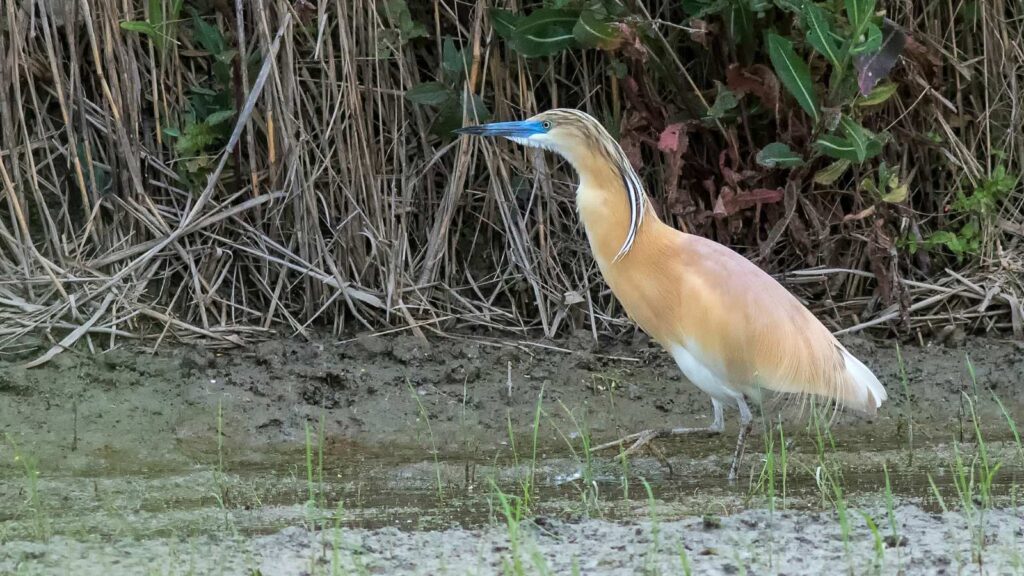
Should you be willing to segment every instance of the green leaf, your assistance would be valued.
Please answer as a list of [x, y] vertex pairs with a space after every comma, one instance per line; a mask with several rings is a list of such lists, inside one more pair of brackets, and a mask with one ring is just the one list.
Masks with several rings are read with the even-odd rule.
[[611, 50], [617, 47], [621, 42], [621, 37], [618, 30], [611, 24], [603, 20], [592, 10], [585, 10], [580, 16], [573, 28], [573, 34], [577, 42], [585, 48], [598, 48], [604, 50]]
[[717, 80], [715, 82], [717, 89], [716, 99], [708, 111], [709, 118], [721, 118], [729, 111], [735, 108], [738, 104], [738, 98], [734, 92]]
[[458, 74], [466, 74], [472, 65], [472, 55], [465, 51], [456, 48], [454, 41], [450, 36], [444, 40], [442, 55], [442, 64], [445, 71]]
[[689, 18], [703, 18], [710, 15], [714, 15], [719, 13], [726, 9], [729, 5], [729, 0], [682, 0], [682, 8]]
[[150, 23], [145, 21], [123, 21], [119, 23], [121, 29], [134, 32], [141, 33], [151, 38], [154, 38], [158, 36], [158, 32], [154, 26]]
[[190, 86], [190, 91], [196, 94], [206, 96], [217, 96], [220, 92], [202, 86], [196, 85]]
[[814, 143], [814, 147], [821, 153], [832, 158], [846, 160], [853, 162], [860, 162], [856, 146], [847, 139], [835, 136], [825, 135], [820, 138]]
[[806, 3], [804, 11], [804, 22], [807, 29], [807, 41], [834, 66], [838, 66], [840, 61], [840, 51], [839, 44], [832, 32], [827, 13], [821, 8], [811, 3]]
[[856, 105], [863, 107], [878, 105], [883, 103], [894, 95], [898, 89], [898, 85], [894, 83], [885, 83], [877, 86], [865, 97], [861, 98], [856, 101]]
[[746, 44], [752, 41], [754, 28], [754, 14], [743, 0], [737, 2], [733, 2], [725, 13], [726, 35], [729, 39], [738, 44]]
[[881, 48], [883, 37], [882, 30], [876, 24], [868, 22], [866, 36], [863, 41], [855, 43], [850, 49], [850, 53], [855, 55], [862, 54], [869, 54], [877, 52]]
[[177, 141], [175, 147], [177, 152], [183, 156], [197, 156], [202, 153], [217, 140], [218, 136], [211, 126], [205, 122], [190, 124], [186, 127], [184, 134]]
[[851, 164], [849, 160], [840, 159], [834, 162], [825, 168], [818, 171], [813, 178], [814, 182], [823, 186], [831, 186], [847, 171]]
[[451, 138], [451, 132], [463, 125], [463, 108], [466, 107], [466, 117], [473, 122], [485, 123], [490, 120], [491, 115], [483, 99], [478, 95], [474, 94], [470, 100], [466, 100], [464, 94], [462, 98], [453, 97], [442, 106], [435, 123], [431, 130], [434, 134], [444, 138]]
[[426, 27], [422, 24], [413, 20], [409, 9], [406, 0], [388, 0], [384, 4], [385, 10], [394, 27], [399, 31], [400, 42], [404, 44], [415, 38], [429, 36]]
[[909, 194], [909, 192], [907, 184], [903, 183], [900, 183], [895, 186], [890, 188], [889, 192], [881, 196], [881, 201], [889, 203], [899, 203], [905, 201]]
[[522, 20], [516, 28], [513, 36], [512, 45], [513, 49], [524, 57], [535, 57], [548, 56], [558, 53], [572, 45], [575, 38], [573, 30], [580, 15], [580, 10], [543, 8], [534, 11]]
[[866, 159], [868, 143], [871, 138], [870, 133], [858, 123], [846, 116], [842, 116], [840, 123], [847, 137], [847, 139], [854, 147], [856, 155], [856, 159], [860, 164]]
[[211, 126], [215, 126], [230, 119], [234, 118], [235, 114], [235, 110], [220, 110], [207, 117], [205, 121]]
[[774, 33], [768, 33], [767, 40], [769, 55], [777, 75], [787, 89], [796, 99], [798, 103], [812, 118], [816, 123], [819, 119], [818, 98], [815, 92], [809, 69], [805, 61], [796, 54], [790, 41]]
[[437, 82], [427, 82], [414, 86], [405, 92], [405, 98], [415, 104], [433, 106], [439, 106], [454, 100], [456, 100], [454, 91], [444, 84]]
[[789, 146], [780, 142], [772, 142], [757, 153], [756, 160], [759, 165], [769, 168], [792, 168], [803, 164], [803, 158], [798, 154], [791, 150]]
[[853, 31], [855, 36], [859, 36], [865, 29], [873, 14], [875, 8], [876, 0], [844, 0], [845, 4], [847, 18]]
[[491, 8], [488, 13], [493, 27], [496, 33], [502, 38], [507, 41], [511, 41], [514, 35], [515, 31], [523, 20], [522, 16], [507, 10], [495, 8]]
[[220, 30], [206, 22], [197, 15], [194, 16], [193, 36], [196, 42], [206, 51], [213, 55], [220, 54], [225, 48], [225, 42]]
[[162, 27], [164, 21], [162, 11], [162, 0], [148, 0], [148, 13], [147, 20], [156, 28]]
[[808, 2], [808, 0], [774, 0], [774, 4], [782, 10], [798, 14], [802, 12], [804, 7]]

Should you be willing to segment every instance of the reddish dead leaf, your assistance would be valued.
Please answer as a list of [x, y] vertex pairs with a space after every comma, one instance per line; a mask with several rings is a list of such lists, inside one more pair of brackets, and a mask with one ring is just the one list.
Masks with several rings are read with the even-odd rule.
[[669, 125], [661, 132], [658, 143], [658, 149], [663, 152], [668, 153], [674, 153], [678, 152], [680, 156], [685, 153], [688, 146], [688, 138], [685, 133], [686, 124], [682, 123], [674, 123]]
[[780, 93], [780, 83], [773, 71], [769, 67], [759, 64], [744, 68], [736, 64], [731, 64], [727, 70], [727, 87], [739, 95], [752, 94], [760, 99], [766, 108], [776, 115], [778, 110]]
[[848, 214], [843, 217], [843, 222], [858, 221], [873, 215], [875, 212], [875, 206], [873, 205], [855, 214]]
[[739, 211], [761, 204], [775, 203], [781, 201], [784, 194], [781, 189], [771, 189], [759, 188], [746, 192], [736, 193], [729, 187], [722, 187], [714, 209], [714, 216], [721, 218], [729, 216]]
[[735, 156], [735, 150], [730, 147], [722, 150], [719, 156], [719, 169], [722, 176], [727, 184], [735, 188], [739, 189], [746, 180], [754, 178], [760, 175], [757, 171], [747, 170], [737, 171], [731, 167], [739, 165], [739, 160]]
[[672, 123], [661, 132], [658, 142], [658, 149], [665, 154], [666, 165], [663, 174], [663, 188], [667, 197], [674, 205], [688, 208], [692, 203], [688, 197], [684, 199], [679, 192], [679, 180], [684, 163], [683, 156], [688, 149], [689, 145], [688, 131], [690, 126], [686, 123]]

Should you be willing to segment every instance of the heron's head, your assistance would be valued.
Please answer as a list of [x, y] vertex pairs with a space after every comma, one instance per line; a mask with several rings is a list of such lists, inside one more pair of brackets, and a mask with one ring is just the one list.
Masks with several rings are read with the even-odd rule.
[[612, 140], [610, 136], [597, 120], [585, 113], [574, 109], [555, 109], [540, 113], [526, 120], [494, 123], [466, 127], [455, 130], [457, 134], [497, 137], [503, 137], [526, 146], [542, 148], [556, 152], [575, 164], [578, 157], [601, 146], [604, 140]]

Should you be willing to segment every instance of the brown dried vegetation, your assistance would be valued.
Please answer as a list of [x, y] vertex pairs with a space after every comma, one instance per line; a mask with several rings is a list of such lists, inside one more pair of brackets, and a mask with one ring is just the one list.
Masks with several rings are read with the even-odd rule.
[[[806, 142], [809, 128], [769, 67], [741, 62], [718, 23], [699, 20], [686, 29], [677, 2], [643, 2], [637, 9], [658, 42], [627, 35], [612, 51], [570, 51], [553, 58], [524, 60], [492, 31], [487, 2], [410, 1], [408, 19], [377, 0], [189, 2], [174, 16], [172, 2], [22, 0], [3, 3], [0, 33], [0, 358], [50, 348], [39, 362], [76, 343], [102, 349], [124, 338], [195, 339], [234, 346], [275, 330], [303, 334], [321, 325], [335, 332], [410, 328], [417, 332], [476, 328], [549, 335], [580, 329], [615, 334], [633, 330], [600, 279], [574, 215], [571, 171], [554, 158], [513, 146], [460, 142], [432, 131], [441, 113], [403, 98], [410, 88], [434, 80], [486, 103], [495, 119], [517, 119], [557, 105], [584, 108], [611, 125], [644, 178], [657, 208], [674, 225], [731, 245], [789, 283], [835, 331], [879, 327], [924, 339], [960, 331], [1021, 330], [1019, 241], [1024, 232], [1020, 183], [1001, 197], [994, 216], [981, 222], [977, 250], [963, 260], [927, 239], [935, 232], [959, 228], [956, 198], [983, 187], [1000, 166], [1017, 175], [1023, 163], [1024, 15], [1015, 1], [977, 2], [968, 17], [962, 4], [920, 1], [888, 3], [888, 16], [908, 30], [908, 43], [893, 76], [899, 91], [869, 116], [870, 127], [894, 134], [883, 156], [908, 186], [907, 197], [880, 201], [860, 185], [875, 169], [855, 168], [832, 180], [821, 164], [786, 172], [759, 167], [754, 154], [771, 141]], [[716, 80], [737, 94], [739, 121], [727, 124], [699, 120], [716, 94]], [[445, 37], [467, 56], [459, 73], [442, 65]], [[140, 33], [123, 22], [149, 22], [153, 32]], [[613, 57], [624, 73], [609, 73]]]

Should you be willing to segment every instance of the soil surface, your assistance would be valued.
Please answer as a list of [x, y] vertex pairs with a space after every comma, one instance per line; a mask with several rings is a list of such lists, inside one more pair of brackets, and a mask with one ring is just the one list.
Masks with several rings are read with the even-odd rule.
[[586, 447], [647, 428], [698, 427], [710, 423], [710, 400], [684, 379], [666, 354], [643, 339], [626, 343], [594, 342], [588, 334], [560, 341], [502, 341], [476, 337], [363, 336], [340, 342], [277, 340], [231, 354], [178, 346], [150, 352], [122, 348], [92, 357], [69, 350], [38, 369], [0, 363], [0, 573], [390, 574], [683, 573], [685, 563], [697, 574], [813, 574], [847, 568], [854, 573], [1024, 573], [1023, 454], [1014, 426], [1024, 423], [1024, 350], [1014, 342], [970, 338], [961, 347], [907, 346], [850, 339], [843, 342], [880, 377], [891, 397], [875, 417], [829, 410], [831, 436], [818, 434], [824, 426], [812, 407], [774, 399], [763, 404], [736, 483], [726, 481], [737, 429], [735, 411], [726, 411], [726, 434], [664, 440], [624, 461], [614, 449], [588, 457]]

